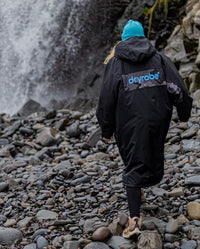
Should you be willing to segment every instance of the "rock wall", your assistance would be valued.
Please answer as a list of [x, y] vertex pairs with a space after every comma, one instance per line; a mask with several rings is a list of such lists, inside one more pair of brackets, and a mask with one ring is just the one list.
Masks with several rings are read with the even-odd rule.
[[172, 61], [174, 62], [185, 82], [188, 87], [191, 94], [195, 92], [196, 90], [200, 88], [200, 4], [199, 0], [188, 0], [186, 7], [186, 15], [183, 19], [181, 24], [176, 26], [171, 36], [168, 41], [168, 44], [165, 49], [165, 54], [169, 56]]
[[[0, 30], [2, 45], [0, 53], [0, 62], [2, 66], [0, 70], [1, 75], [0, 112], [15, 113], [30, 98], [49, 108], [58, 108], [68, 107], [81, 110], [96, 106], [101, 85], [104, 67], [103, 62], [112, 46], [121, 38], [121, 33], [124, 25], [128, 19], [141, 20], [147, 35], [148, 23], [148, 18], [144, 16], [143, 11], [145, 7], [151, 7], [154, 1], [142, 0], [78, 0], [60, 1], [58, 5], [56, 0], [52, 0], [51, 4], [43, 3], [37, 0], [33, 3], [29, 0], [20, 0], [14, 4], [10, 1], [2, 0], [0, 7], [2, 19], [2, 29]], [[186, 11], [187, 15], [182, 22], [185, 12], [184, 7], [187, 0], [181, 0], [178, 6], [172, 2], [169, 6], [168, 15], [166, 19], [163, 9], [157, 9], [154, 14], [150, 39], [160, 51], [164, 48], [175, 26], [175, 30], [169, 40], [166, 52], [176, 64], [191, 90], [198, 88], [200, 56], [198, 54], [200, 49], [199, 42], [199, 1], [188, 0]]]
[[[130, 19], [139, 20], [144, 26], [145, 35], [147, 35], [149, 22], [149, 18], [144, 15], [143, 10], [147, 7], [151, 7], [155, 1], [141, 0], [125, 0], [123, 1], [113, 1], [112, 7], [108, 2], [106, 7], [102, 0], [100, 3], [96, 2], [93, 4], [98, 9], [103, 7], [102, 11], [97, 16], [100, 15], [93, 24], [94, 18], [93, 19], [94, 12], [96, 14], [96, 10], [92, 11], [91, 19], [88, 24], [90, 27], [85, 29], [95, 32], [96, 28], [98, 34], [94, 33], [89, 36], [91, 40], [88, 43], [88, 38], [84, 45], [84, 49], [81, 49], [79, 59], [75, 67], [81, 73], [79, 74], [75, 73], [75, 82], [83, 82], [78, 85], [76, 98], [72, 104], [70, 103], [68, 107], [76, 109], [87, 109], [92, 107], [90, 106], [96, 106], [103, 75], [103, 61], [114, 44], [121, 39], [121, 33], [126, 22]], [[179, 4], [169, 3], [168, 16], [166, 17], [163, 9], [156, 8], [153, 17], [150, 39], [158, 50], [162, 50], [167, 44], [167, 40], [172, 33], [175, 26], [180, 23], [185, 13], [184, 8], [187, 0], [181, 0]], [[107, 10], [107, 17], [99, 31], [99, 25], [98, 21], [102, 20], [102, 16], [105, 15], [105, 6]], [[87, 38], [89, 33], [88, 31]]]

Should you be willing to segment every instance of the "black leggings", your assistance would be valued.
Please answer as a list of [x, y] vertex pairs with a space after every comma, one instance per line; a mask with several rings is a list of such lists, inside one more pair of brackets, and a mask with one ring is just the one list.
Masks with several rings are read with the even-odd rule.
[[130, 215], [131, 218], [136, 217], [140, 217], [141, 198], [141, 188], [138, 188], [126, 187], [127, 194], [128, 200], [128, 204]]

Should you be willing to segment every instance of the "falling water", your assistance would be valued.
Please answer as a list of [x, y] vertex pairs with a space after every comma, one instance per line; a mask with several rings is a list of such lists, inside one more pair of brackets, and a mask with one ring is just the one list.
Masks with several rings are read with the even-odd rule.
[[68, 81], [70, 77], [70, 70], [68, 70], [68, 66], [72, 65], [80, 48], [82, 36], [84, 29], [81, 21], [83, 17], [88, 0], [50, 0], [46, 1], [42, 0], [0, 0], [0, 20], [1, 24], [0, 29], [0, 84], [1, 88], [0, 95], [0, 113], [4, 112], [9, 113], [15, 113], [26, 102], [29, 97], [43, 104], [51, 97], [59, 97], [59, 87], [63, 93], [63, 84], [65, 87], [65, 96], [74, 94], [74, 90]]

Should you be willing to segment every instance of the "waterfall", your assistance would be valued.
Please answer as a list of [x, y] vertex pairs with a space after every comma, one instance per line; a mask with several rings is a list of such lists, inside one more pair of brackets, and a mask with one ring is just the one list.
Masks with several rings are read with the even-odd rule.
[[84, 17], [89, 0], [47, 0], [19, 0], [15, 1], [11, 0], [0, 0], [0, 20], [1, 24], [0, 29], [0, 84], [1, 88], [0, 95], [0, 113], [15, 113], [30, 97], [44, 105], [50, 98], [66, 97], [75, 94], [73, 87], [70, 83], [70, 67], [73, 67], [73, 63], [81, 46], [82, 35], [84, 32]]

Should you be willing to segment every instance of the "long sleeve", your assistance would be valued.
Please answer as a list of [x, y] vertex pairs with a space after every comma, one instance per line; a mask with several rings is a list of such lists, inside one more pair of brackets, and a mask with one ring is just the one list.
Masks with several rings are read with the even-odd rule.
[[109, 62], [106, 66], [105, 68], [102, 86], [101, 85], [101, 90], [98, 105], [96, 112], [96, 114], [100, 127], [102, 131], [102, 137], [104, 137], [108, 139], [112, 136], [115, 131], [115, 114], [117, 98], [118, 94], [118, 90], [120, 79], [119, 71], [120, 69], [120, 64], [119, 60], [114, 57]]
[[163, 60], [164, 60], [166, 76], [168, 82], [172, 82], [180, 88], [181, 92], [181, 99], [175, 103], [175, 107], [176, 106], [179, 119], [184, 122], [188, 121], [189, 118], [191, 114], [192, 104], [193, 100], [190, 96], [183, 80], [180, 75], [175, 66], [170, 59], [166, 56], [162, 56]]

